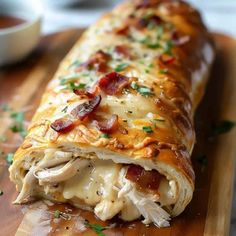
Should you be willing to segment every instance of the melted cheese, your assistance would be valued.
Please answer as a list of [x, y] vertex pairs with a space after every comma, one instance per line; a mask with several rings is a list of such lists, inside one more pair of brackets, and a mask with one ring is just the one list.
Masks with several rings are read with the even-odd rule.
[[88, 165], [84, 168], [77, 171], [79, 172], [72, 178], [65, 182], [64, 188], [63, 195], [65, 199], [70, 199], [76, 197], [82, 200], [87, 204], [93, 206], [105, 198], [109, 198], [110, 199], [115, 198], [117, 191], [112, 188], [116, 183], [121, 167], [121, 165], [116, 164], [111, 161], [95, 160], [97, 161], [90, 161]]
[[[82, 201], [87, 205], [93, 207], [96, 215], [102, 220], [110, 219], [120, 212], [120, 218], [126, 221], [135, 220], [141, 216], [140, 209], [138, 210], [133, 201], [129, 198], [129, 194], [127, 194], [131, 189], [127, 189], [122, 195], [120, 189], [125, 189], [121, 181], [119, 181], [120, 175], [124, 175], [126, 168], [122, 168], [122, 165], [109, 160], [90, 160], [84, 168], [78, 170], [77, 174], [75, 176], [64, 182], [63, 197], [68, 200], [75, 199]], [[159, 188], [160, 198], [155, 200], [153, 203], [157, 200], [163, 205], [169, 205], [175, 202], [176, 191], [175, 182], [163, 179], [160, 184]], [[134, 186], [132, 185], [132, 192], [138, 193]]]

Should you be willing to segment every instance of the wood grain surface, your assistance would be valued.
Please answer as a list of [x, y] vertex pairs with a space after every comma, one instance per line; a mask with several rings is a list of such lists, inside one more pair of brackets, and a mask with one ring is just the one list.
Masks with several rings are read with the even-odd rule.
[[[235, 128], [228, 133], [212, 138], [212, 123], [225, 119], [236, 121], [236, 42], [227, 36], [214, 34], [215, 41], [217, 46], [217, 57], [213, 67], [206, 94], [196, 114], [195, 121], [197, 140], [192, 159], [196, 175], [196, 187], [192, 201], [183, 213], [171, 221], [171, 227], [159, 229], [152, 225], [147, 227], [138, 221], [125, 224], [115, 220], [104, 223], [95, 218], [91, 213], [75, 209], [67, 205], [59, 205], [49, 206], [42, 203], [36, 203], [27, 208], [11, 205], [16, 195], [15, 187], [8, 179], [8, 167], [4, 159], [0, 159], [0, 188], [4, 193], [0, 198], [0, 235], [42, 235], [97, 235], [90, 229], [83, 231], [83, 227], [77, 227], [84, 219], [88, 219], [90, 223], [98, 223], [104, 226], [111, 225], [112, 227], [103, 231], [104, 235], [128, 235], [176, 236], [203, 236], [228, 235], [231, 209], [236, 148], [236, 132]], [[22, 62], [8, 67], [0, 68], [0, 104], [7, 103], [13, 109], [19, 111], [25, 110], [26, 119], [30, 120], [39, 103], [42, 94], [47, 83], [52, 77], [57, 68], [59, 63], [81, 34], [81, 30], [69, 30], [43, 38], [35, 52]], [[15, 145], [19, 143], [19, 138], [12, 134], [9, 130], [10, 121], [7, 112], [2, 112], [0, 118], [0, 135], [4, 134], [8, 135], [7, 145], [0, 144], [1, 149], [6, 152], [14, 152]], [[56, 208], [62, 212], [70, 212], [71, 220], [61, 218], [57, 220], [53, 219]], [[206, 156], [206, 161], [202, 161], [202, 156]]]

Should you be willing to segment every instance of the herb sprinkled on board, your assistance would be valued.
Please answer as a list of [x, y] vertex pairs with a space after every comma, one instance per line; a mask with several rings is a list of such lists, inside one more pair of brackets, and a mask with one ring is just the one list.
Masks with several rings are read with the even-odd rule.
[[7, 161], [8, 165], [11, 165], [13, 162], [13, 158], [14, 154], [12, 153], [8, 153], [6, 156], [6, 163]]
[[220, 121], [214, 124], [213, 125], [212, 127], [213, 135], [218, 135], [228, 132], [235, 126], [235, 122], [228, 120], [223, 120], [221, 121]]
[[54, 213], [54, 218], [58, 218], [56, 219], [60, 218], [60, 216], [61, 212], [58, 210], [57, 209]]
[[99, 236], [104, 236], [106, 235], [102, 232], [108, 228], [102, 226], [98, 224], [92, 224], [90, 223], [86, 220], [84, 224], [86, 227], [91, 229]]
[[12, 112], [10, 116], [12, 118], [13, 122], [12, 126], [10, 128], [13, 133], [19, 133], [23, 138], [27, 135], [27, 131], [24, 126], [24, 113], [22, 112]]

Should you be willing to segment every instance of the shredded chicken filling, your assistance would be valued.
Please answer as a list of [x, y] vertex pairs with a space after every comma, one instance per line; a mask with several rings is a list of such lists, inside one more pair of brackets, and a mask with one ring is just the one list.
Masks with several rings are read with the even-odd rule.
[[46, 155], [42, 162], [39, 162], [37, 166], [33, 166], [25, 176], [21, 192], [16, 200], [16, 203], [22, 203], [30, 196], [33, 187], [36, 183], [46, 189], [49, 194], [55, 185], [61, 185], [63, 198], [76, 204], [78, 202], [93, 208], [95, 213], [100, 219], [105, 220], [110, 219], [119, 213], [120, 218], [126, 221], [130, 221], [138, 218], [141, 216], [145, 217], [143, 223], [148, 224], [152, 222], [159, 227], [164, 227], [169, 225], [170, 216], [163, 208], [163, 206], [169, 206], [175, 203], [176, 199], [176, 185], [175, 181], [169, 181], [163, 177], [159, 183], [158, 194], [145, 193], [136, 188], [136, 184], [126, 178], [128, 165], [118, 164], [110, 160], [96, 160], [80, 158], [72, 158], [72, 154], [62, 152], [58, 151], [60, 158], [55, 158], [59, 161], [52, 161], [52, 157]]

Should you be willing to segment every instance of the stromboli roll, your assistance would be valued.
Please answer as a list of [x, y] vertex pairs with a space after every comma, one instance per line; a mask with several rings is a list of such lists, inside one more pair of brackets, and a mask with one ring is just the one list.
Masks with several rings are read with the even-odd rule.
[[194, 189], [194, 174], [190, 158], [195, 140], [193, 120], [194, 111], [202, 97], [214, 55], [212, 41], [197, 11], [183, 1], [165, 0], [139, 0], [135, 1], [127, 1], [105, 15], [86, 31], [63, 61], [54, 77], [49, 84], [44, 94], [40, 105], [33, 118], [26, 138], [14, 157], [14, 161], [10, 169], [10, 177], [20, 193], [14, 203], [25, 203], [34, 198], [45, 198], [57, 202], [68, 202], [80, 208], [91, 210], [102, 220], [110, 219], [117, 215], [126, 222], [142, 217], [145, 224], [153, 222], [159, 227], [168, 226], [170, 217], [179, 215], [191, 200]]

